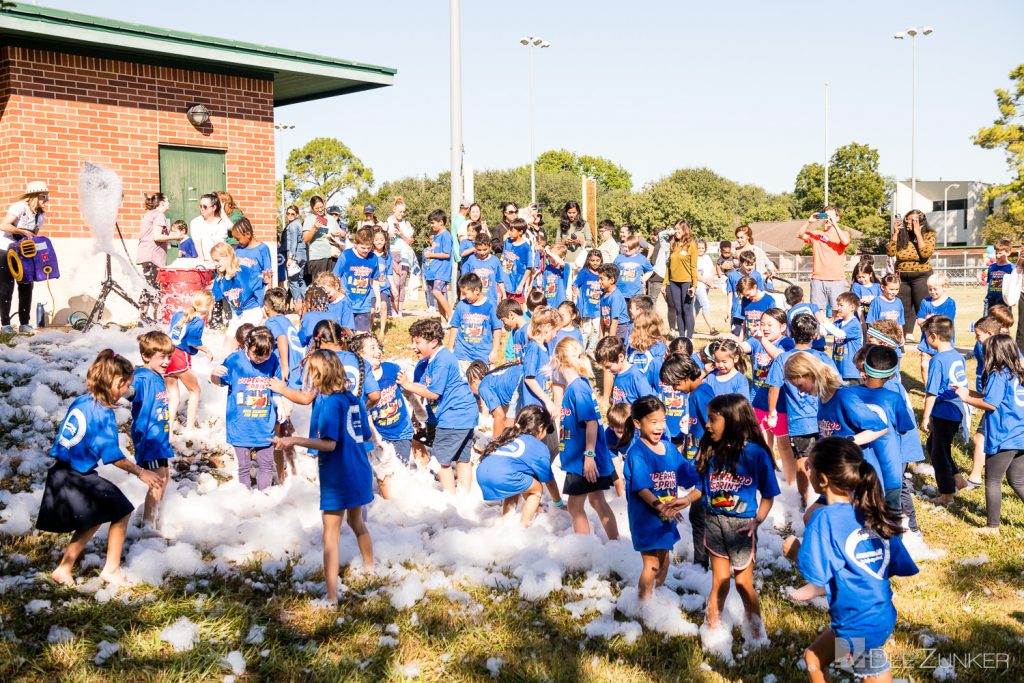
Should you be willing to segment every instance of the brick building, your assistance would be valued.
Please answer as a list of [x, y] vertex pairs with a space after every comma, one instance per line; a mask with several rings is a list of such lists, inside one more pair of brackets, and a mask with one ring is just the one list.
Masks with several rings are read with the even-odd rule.
[[[55, 323], [62, 323], [73, 310], [89, 312], [102, 281], [105, 258], [94, 251], [92, 235], [79, 214], [78, 177], [84, 161], [112, 168], [123, 180], [124, 198], [118, 218], [132, 261], [145, 192], [163, 191], [171, 201], [169, 220], [195, 218], [199, 194], [227, 189], [266, 243], [276, 241], [274, 107], [391, 85], [396, 70], [298, 52], [126, 23], [19, 3], [0, 12], [0, 204], [10, 205], [33, 179], [47, 181], [51, 199], [43, 233], [53, 239], [63, 277], [53, 283]], [[111, 297], [108, 310], [116, 320], [132, 320], [137, 314]], [[186, 113], [197, 104], [209, 112], [209, 120], [198, 126]], [[132, 278], [115, 268], [115, 278], [135, 294]], [[51, 307], [49, 294], [37, 285], [35, 299]]]

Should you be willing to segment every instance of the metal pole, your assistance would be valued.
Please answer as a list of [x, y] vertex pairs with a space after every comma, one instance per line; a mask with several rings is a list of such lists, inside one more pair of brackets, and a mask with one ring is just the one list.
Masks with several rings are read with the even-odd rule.
[[452, 218], [458, 213], [462, 191], [462, 110], [461, 87], [461, 47], [460, 24], [460, 0], [450, 0], [450, 110], [451, 142], [450, 214]]
[[530, 127], [530, 150], [531, 196], [531, 203], [536, 203], [535, 161], [535, 134], [534, 111], [534, 89], [533, 66], [533, 44], [528, 44], [529, 60], [529, 105]]
[[943, 247], [948, 246], [948, 232], [949, 228], [948, 223], [948, 195], [949, 185], [944, 190], [943, 215], [943, 224], [944, 228], [943, 233]]
[[825, 118], [824, 123], [824, 206], [829, 206], [829, 83], [825, 82], [824, 87], [825, 103], [824, 114]]
[[916, 34], [911, 35], [912, 47], [912, 131], [911, 154], [911, 187], [912, 191], [911, 204], [911, 209], [916, 208], [916, 104]]

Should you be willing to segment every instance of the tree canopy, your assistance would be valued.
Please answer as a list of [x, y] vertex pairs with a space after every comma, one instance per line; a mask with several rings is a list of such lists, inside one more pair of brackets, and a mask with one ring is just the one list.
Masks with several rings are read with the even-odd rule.
[[370, 188], [373, 183], [373, 173], [349, 148], [336, 138], [319, 137], [311, 140], [302, 147], [291, 151], [286, 162], [285, 193], [289, 202], [297, 201], [308, 205], [309, 199], [315, 195], [322, 196], [328, 205], [334, 203], [341, 204], [346, 191], [361, 191]]
[[567, 172], [579, 176], [587, 176], [595, 179], [599, 188], [607, 190], [632, 190], [632, 180], [631, 175], [628, 171], [609, 160], [602, 157], [586, 155], [578, 155], [565, 149], [547, 151], [539, 155], [536, 160], [536, 170], [551, 173]]
[[985, 198], [990, 201], [1004, 195], [1004, 200], [993, 215], [989, 217], [989, 221], [1000, 224], [1000, 230], [992, 229], [1003, 234], [1011, 230], [1018, 238], [1024, 226], [1024, 64], [1020, 64], [1009, 74], [1013, 84], [1011, 89], [1000, 88], [995, 90], [999, 115], [992, 126], [981, 128], [972, 139], [975, 144], [987, 149], [1003, 149], [1008, 166], [1013, 176], [1008, 183], [991, 186], [986, 192]]

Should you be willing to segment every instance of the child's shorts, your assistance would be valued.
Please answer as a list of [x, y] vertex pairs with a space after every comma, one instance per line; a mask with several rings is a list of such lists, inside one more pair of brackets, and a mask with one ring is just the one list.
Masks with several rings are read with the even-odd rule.
[[158, 458], [152, 460], [137, 462], [138, 466], [143, 469], [151, 471], [155, 471], [161, 468], [167, 468], [169, 465], [169, 460], [166, 458]]
[[380, 291], [380, 299], [379, 304], [384, 306], [384, 310], [390, 314], [394, 311], [393, 302], [393, 298], [392, 294], [390, 290]]
[[835, 663], [837, 667], [850, 672], [858, 679], [878, 676], [890, 670], [890, 664], [883, 647], [864, 649], [862, 639], [849, 639], [835, 635]]
[[449, 285], [448, 281], [437, 279], [427, 281], [428, 286], [435, 294], [440, 294], [444, 296], [447, 296]]
[[458, 462], [469, 463], [471, 459], [474, 433], [475, 429], [452, 429], [436, 427], [433, 444], [430, 448], [430, 453], [442, 467], [451, 467], [453, 463]]
[[563, 483], [562, 494], [571, 496], [584, 495], [591, 493], [610, 489], [618, 478], [618, 474], [613, 471], [612, 474], [598, 478], [594, 483], [590, 482], [583, 476], [567, 472]]
[[808, 456], [818, 438], [818, 434], [809, 434], [807, 435], [790, 435], [790, 439], [793, 452], [795, 459], [803, 458]]
[[191, 369], [192, 356], [188, 353], [176, 347], [171, 356], [166, 372], [167, 375], [179, 374]]
[[753, 534], [740, 533], [739, 529], [751, 522], [752, 518], [737, 518], [724, 515], [708, 514], [706, 518], [705, 539], [705, 547], [711, 555], [729, 559], [733, 570], [740, 571], [746, 568], [755, 559], [756, 537], [756, 530]]
[[745, 323], [745, 319], [743, 318], [732, 317], [731, 322], [731, 333], [735, 336], [740, 337], [744, 329]]
[[264, 321], [264, 313], [262, 308], [253, 308], [242, 311], [240, 314], [235, 314], [232, 310], [232, 315], [224, 335], [233, 339], [238, 329], [244, 324], [249, 323], [258, 326]]
[[886, 506], [898, 515], [902, 514], [902, 486], [896, 488], [884, 490], [884, 495]]
[[754, 408], [755, 414], [762, 429], [776, 436], [783, 436], [788, 434], [788, 419], [786, 413], [777, 413], [777, 422], [774, 428], [768, 426], [767, 419], [769, 412], [758, 408]]
[[977, 434], [984, 435], [985, 433], [985, 426], [986, 422], [983, 418], [979, 423], [978, 427], [976, 431]]
[[408, 466], [410, 464], [411, 452], [411, 441], [408, 439], [401, 439], [390, 442], [394, 448], [396, 456], [403, 464]]

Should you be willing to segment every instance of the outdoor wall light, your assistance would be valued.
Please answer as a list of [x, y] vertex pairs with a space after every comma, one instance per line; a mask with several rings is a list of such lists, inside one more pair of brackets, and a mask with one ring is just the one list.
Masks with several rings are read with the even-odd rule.
[[188, 108], [186, 115], [189, 121], [196, 127], [201, 127], [210, 121], [210, 112], [203, 104], [194, 104]]

